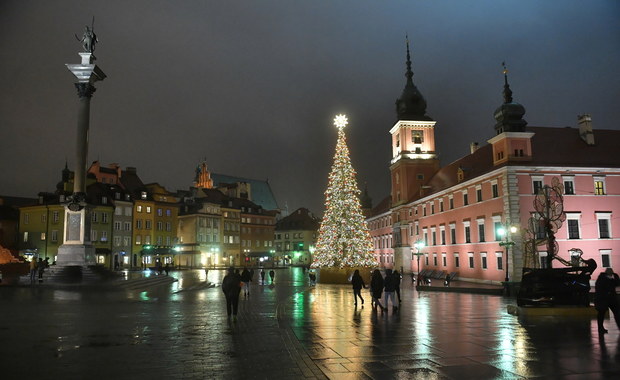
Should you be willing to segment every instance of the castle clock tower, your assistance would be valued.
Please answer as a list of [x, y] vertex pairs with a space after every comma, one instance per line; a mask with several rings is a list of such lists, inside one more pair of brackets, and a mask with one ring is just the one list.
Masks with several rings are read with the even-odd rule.
[[426, 101], [413, 82], [410, 57], [409, 44], [407, 39], [406, 85], [400, 97], [396, 101], [396, 108], [398, 120], [390, 130], [392, 150], [392, 156], [390, 168], [391, 174], [391, 194], [393, 207], [406, 203], [416, 196], [423, 194], [425, 184], [439, 169], [439, 162], [435, 150], [435, 139], [434, 130], [436, 122], [426, 114]]

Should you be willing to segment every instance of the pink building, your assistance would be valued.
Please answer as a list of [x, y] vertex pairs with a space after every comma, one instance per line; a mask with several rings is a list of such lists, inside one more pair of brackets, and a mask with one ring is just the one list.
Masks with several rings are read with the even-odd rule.
[[[547, 246], [540, 243], [533, 252], [525, 252], [525, 242], [536, 233], [529, 220], [535, 211], [533, 202], [537, 192], [555, 178], [561, 184], [566, 218], [557, 232], [558, 256], [568, 261], [581, 249], [584, 259], [594, 259], [599, 266], [593, 277], [606, 267], [615, 266], [620, 270], [620, 163], [620, 130], [593, 130], [590, 115], [580, 115], [577, 128], [527, 127], [524, 107], [514, 101], [505, 75], [504, 102], [495, 112], [495, 134], [486, 145], [471, 144], [471, 153], [442, 168], [435, 153], [435, 121], [426, 115], [426, 102], [413, 83], [409, 54], [407, 50], [407, 83], [397, 103], [398, 122], [390, 129], [393, 157], [390, 165], [392, 189], [388, 207], [376, 207], [368, 220], [379, 265], [417, 272], [421, 268], [456, 273], [458, 279], [479, 282], [520, 281], [524, 260], [528, 259], [527, 266], [546, 266]], [[506, 226], [516, 227], [516, 232], [502, 235], [497, 230]], [[501, 242], [515, 243], [508, 250]], [[416, 248], [416, 243], [424, 242], [424, 248]], [[420, 268], [415, 255], [420, 252]], [[553, 267], [564, 265], [554, 260]]]

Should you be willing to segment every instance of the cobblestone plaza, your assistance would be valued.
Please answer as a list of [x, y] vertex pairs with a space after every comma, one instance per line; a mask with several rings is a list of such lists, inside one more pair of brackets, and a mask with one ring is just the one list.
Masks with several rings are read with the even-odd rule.
[[454, 379], [615, 379], [620, 378], [620, 333], [613, 322], [605, 321], [610, 333], [599, 339], [595, 320], [540, 317], [533, 320], [520, 320], [506, 312], [507, 306], [515, 303], [512, 299], [491, 295], [417, 291], [404, 279], [402, 287], [402, 303], [399, 311], [375, 312], [370, 306], [370, 297], [364, 291], [365, 305], [355, 309], [352, 290], [348, 286], [318, 284], [314, 287], [309, 286], [306, 275], [300, 268], [276, 269], [275, 283], [260, 284], [256, 273], [247, 300], [241, 294], [238, 320], [227, 320], [222, 291], [218, 286], [224, 271], [210, 270], [207, 283], [203, 270], [171, 272], [169, 277], [130, 273], [129, 278], [105, 287], [57, 286], [49, 283], [0, 288], [0, 356], [2, 360], [2, 379], [99, 379], [177, 379]]

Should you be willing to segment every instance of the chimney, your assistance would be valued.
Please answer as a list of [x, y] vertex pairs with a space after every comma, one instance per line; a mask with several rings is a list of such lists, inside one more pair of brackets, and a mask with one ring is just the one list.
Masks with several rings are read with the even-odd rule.
[[588, 145], [595, 145], [592, 124], [592, 120], [590, 114], [584, 114], [582, 115], [578, 115], [579, 134], [582, 140]]
[[478, 142], [473, 142], [471, 143], [470, 144], [470, 154], [473, 154], [476, 150], [477, 152], [477, 150], [479, 146]]

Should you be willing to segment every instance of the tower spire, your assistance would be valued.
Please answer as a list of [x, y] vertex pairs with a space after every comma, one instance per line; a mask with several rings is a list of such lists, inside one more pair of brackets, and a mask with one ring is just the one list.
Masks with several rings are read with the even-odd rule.
[[407, 78], [405, 87], [400, 97], [396, 101], [396, 108], [398, 120], [406, 120], [429, 121], [433, 120], [426, 114], [426, 101], [413, 82], [413, 75], [410, 48], [408, 34], [406, 36], [406, 68], [405, 77]]
[[520, 104], [513, 101], [512, 92], [509, 85], [507, 77], [508, 70], [505, 61], [502, 62], [504, 78], [504, 88], [503, 92], [504, 102], [501, 106], [496, 109], [494, 116], [496, 120], [495, 130], [498, 135], [504, 132], [525, 132], [525, 128], [528, 123], [522, 118], [525, 113], [525, 108]]

